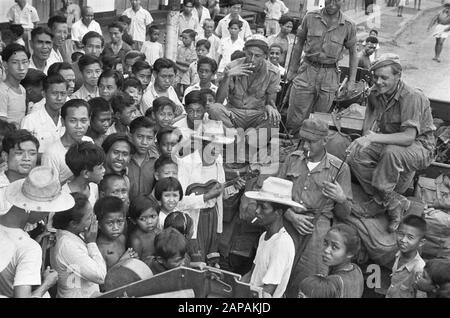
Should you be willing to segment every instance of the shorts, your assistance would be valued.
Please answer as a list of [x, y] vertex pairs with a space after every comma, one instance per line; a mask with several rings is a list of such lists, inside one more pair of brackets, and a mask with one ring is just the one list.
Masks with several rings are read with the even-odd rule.
[[444, 31], [445, 29], [450, 27], [450, 25], [447, 25], [437, 24], [433, 33], [433, 36], [437, 38], [442, 38], [444, 39], [448, 37], [450, 33], [450, 29], [449, 31]]

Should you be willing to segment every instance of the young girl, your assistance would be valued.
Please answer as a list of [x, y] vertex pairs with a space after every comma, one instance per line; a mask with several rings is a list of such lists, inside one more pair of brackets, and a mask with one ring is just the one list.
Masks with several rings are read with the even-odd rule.
[[450, 298], [450, 260], [446, 259], [433, 259], [426, 262], [422, 276], [417, 282], [417, 286], [420, 291], [426, 292], [428, 298]]
[[325, 265], [329, 266], [329, 275], [336, 275], [341, 277], [343, 282], [343, 298], [361, 298], [364, 287], [364, 279], [360, 268], [355, 264], [351, 262], [352, 258], [355, 257], [359, 250], [360, 246], [360, 240], [356, 230], [345, 224], [336, 224], [329, 230], [324, 239], [324, 245], [322, 253], [322, 258]]
[[316, 275], [308, 276], [300, 283], [299, 287], [299, 291], [298, 298], [342, 298], [342, 288], [343, 284], [342, 279], [339, 275], [323, 276], [318, 274]]
[[406, 2], [406, 0], [399, 0], [398, 4], [398, 8], [397, 15], [398, 17], [402, 17], [403, 7], [405, 6]]
[[187, 29], [182, 32], [181, 36], [182, 40], [182, 44], [178, 46], [176, 64], [178, 71], [174, 82], [177, 86], [177, 89], [179, 96], [183, 96], [184, 91], [185, 87], [181, 84], [181, 80], [188, 71], [191, 63], [197, 60], [197, 55], [194, 43], [195, 43], [196, 32], [191, 29]]
[[160, 204], [161, 209], [160, 212], [158, 226], [159, 229], [163, 229], [165, 220], [168, 215], [176, 210], [178, 203], [183, 197], [183, 192], [182, 187], [179, 181], [172, 177], [168, 177], [160, 180], [156, 183], [155, 188], [155, 197]]
[[130, 235], [130, 244], [133, 249], [141, 260], [144, 260], [148, 257], [154, 255], [155, 250], [154, 245], [155, 236], [161, 231], [157, 228], [159, 216], [159, 207], [154, 205], [153, 201], [144, 196], [138, 196], [132, 203], [130, 207], [129, 213], [132, 224], [135, 226]]

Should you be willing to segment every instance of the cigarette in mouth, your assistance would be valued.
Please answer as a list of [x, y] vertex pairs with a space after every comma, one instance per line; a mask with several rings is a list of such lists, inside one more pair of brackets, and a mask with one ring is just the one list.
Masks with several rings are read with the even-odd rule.
[[255, 217], [251, 222], [251, 224], [255, 223], [258, 219], [258, 217]]
[[309, 159], [310, 153], [310, 151], [307, 152], [307, 156]]

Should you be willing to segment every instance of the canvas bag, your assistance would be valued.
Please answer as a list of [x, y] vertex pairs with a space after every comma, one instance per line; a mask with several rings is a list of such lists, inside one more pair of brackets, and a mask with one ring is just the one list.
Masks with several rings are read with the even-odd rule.
[[427, 223], [427, 232], [425, 236], [426, 240], [424, 245], [422, 248], [422, 253], [423, 257], [428, 258], [443, 258], [450, 259], [450, 215], [443, 211], [435, 209], [430, 209], [425, 212], [424, 217]]
[[429, 206], [433, 206], [442, 210], [450, 210], [450, 178], [446, 175], [441, 174], [435, 179], [420, 176], [417, 183], [415, 191], [415, 197], [416, 197]]
[[345, 151], [351, 143], [352, 139], [351, 136], [342, 132], [341, 129], [341, 125], [340, 121], [335, 113], [331, 113], [332, 120], [337, 130], [329, 130], [327, 143], [325, 147], [327, 152], [337, 157], [343, 161], [346, 155]]

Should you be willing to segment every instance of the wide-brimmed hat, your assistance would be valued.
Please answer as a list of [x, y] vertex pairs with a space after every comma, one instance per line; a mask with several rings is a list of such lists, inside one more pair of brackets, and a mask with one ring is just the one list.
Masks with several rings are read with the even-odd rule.
[[11, 261], [16, 249], [14, 242], [10, 239], [6, 233], [1, 230], [0, 231], [0, 272], [2, 272], [8, 265]]
[[295, 207], [306, 210], [306, 209], [303, 205], [292, 200], [292, 194], [293, 182], [291, 181], [275, 177], [268, 177], [263, 183], [262, 188], [258, 191], [249, 191], [245, 192], [245, 196], [252, 199], [259, 201], [264, 201], [273, 202], [281, 204]]
[[71, 208], [76, 204], [71, 194], [61, 193], [61, 186], [59, 181], [58, 174], [54, 169], [44, 166], [40, 166], [34, 168], [25, 179], [18, 180], [10, 184], [6, 190], [6, 198], [11, 204], [27, 211], [42, 212], [59, 212], [67, 210]]
[[224, 127], [222, 122], [220, 121], [208, 120], [204, 120], [199, 126], [196, 130], [193, 135], [194, 138], [212, 142], [220, 144], [230, 144], [234, 142], [234, 137], [226, 136]]

